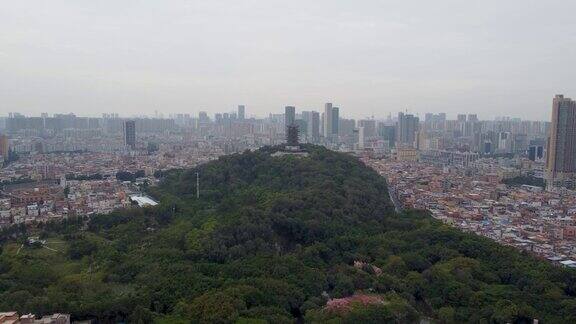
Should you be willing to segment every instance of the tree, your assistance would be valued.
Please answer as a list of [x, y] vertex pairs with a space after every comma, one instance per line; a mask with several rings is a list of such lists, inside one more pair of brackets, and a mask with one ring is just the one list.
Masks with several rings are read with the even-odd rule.
[[455, 310], [451, 307], [441, 307], [438, 311], [438, 318], [442, 324], [448, 324], [457, 323], [455, 319]]
[[130, 172], [126, 171], [120, 171], [116, 173], [116, 179], [120, 181], [127, 181], [134, 182], [136, 178], [136, 176]]
[[152, 323], [153, 321], [153, 315], [151, 311], [150, 310], [139, 305], [137, 305], [132, 312], [129, 317], [129, 321], [130, 323], [139, 324], [145, 324]]
[[194, 299], [187, 309], [187, 314], [190, 320], [199, 322], [200, 323], [230, 323], [236, 321], [240, 315], [240, 311], [244, 310], [246, 307], [245, 303], [240, 299], [217, 292], [210, 292]]
[[[416, 322], [421, 312], [439, 322], [528, 322], [535, 317], [546, 323], [573, 322], [576, 296], [576, 275], [574, 271], [557, 267], [481, 237], [462, 232], [438, 222], [423, 211], [408, 211], [396, 215], [386, 192], [386, 180], [351, 156], [305, 145], [310, 154], [307, 158], [272, 157], [275, 147], [226, 156], [193, 169], [163, 172], [159, 185], [146, 190], [161, 203], [155, 207], [118, 210], [106, 215], [92, 215], [87, 223], [80, 217], [36, 227], [17, 226], [0, 229], [0, 309], [14, 309], [24, 312], [70, 312], [77, 319], [96, 319], [101, 322], [220, 322], [266, 322], [281, 323], [308, 320], [312, 322]], [[362, 303], [333, 312], [326, 304], [329, 298], [345, 298], [362, 294], [374, 294], [379, 302], [369, 305]], [[44, 249], [16, 251], [31, 233], [39, 233], [49, 241], [66, 241], [56, 247], [60, 253]], [[202, 200], [195, 199], [196, 171], [202, 175]], [[136, 176], [120, 173], [119, 178]]]

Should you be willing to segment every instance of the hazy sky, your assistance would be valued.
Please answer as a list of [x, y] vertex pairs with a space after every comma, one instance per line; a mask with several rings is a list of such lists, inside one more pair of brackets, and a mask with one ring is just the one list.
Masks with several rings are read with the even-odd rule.
[[324, 102], [330, 101], [341, 108], [341, 115], [358, 118], [369, 116], [383, 117], [407, 109], [422, 116], [425, 112], [476, 113], [483, 118], [506, 115], [534, 119], [549, 119], [552, 98], [557, 92], [576, 98], [576, 0], [438, 0], [404, 1], [348, 0], [206, 0], [202, 1], [158, 0], [0, 0], [0, 116], [13, 111], [35, 116], [43, 112], [74, 112], [79, 115], [99, 115], [106, 112], [116, 112], [125, 115], [163, 113], [196, 113], [201, 110], [212, 112], [233, 110], [237, 104], [246, 104], [247, 115], [263, 115], [269, 112], [283, 112], [284, 105], [295, 105], [299, 111], [306, 109], [321, 110]]

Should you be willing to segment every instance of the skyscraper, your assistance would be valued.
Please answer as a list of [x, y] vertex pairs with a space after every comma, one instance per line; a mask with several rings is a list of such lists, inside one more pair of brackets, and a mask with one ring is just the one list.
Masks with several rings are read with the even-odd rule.
[[397, 133], [396, 140], [399, 146], [406, 146], [413, 147], [416, 139], [416, 133], [419, 127], [419, 118], [414, 116], [410, 114], [405, 114], [400, 112], [398, 115], [397, 129]]
[[364, 128], [364, 133], [365, 137], [375, 137], [377, 134], [376, 125], [376, 121], [372, 119], [366, 119], [362, 120], [358, 120], [358, 126]]
[[135, 121], [131, 120], [129, 120], [124, 122], [124, 145], [134, 150], [136, 147], [136, 130]]
[[485, 154], [491, 154], [493, 149], [492, 146], [492, 142], [491, 142], [488, 140], [487, 139], [484, 143], [482, 150], [482, 153]]
[[302, 111], [301, 116], [302, 116], [302, 120], [303, 120], [308, 124], [310, 122], [311, 118], [311, 113], [313, 112], [309, 111]]
[[332, 135], [336, 135], [336, 137], [339, 133], [339, 108], [337, 107], [333, 107], [332, 112]]
[[358, 149], [363, 150], [365, 147], [365, 129], [363, 126], [359, 126], [361, 127], [358, 127]]
[[428, 113], [425, 115], [424, 128], [429, 131], [434, 130], [442, 130], [445, 128], [446, 118], [446, 114], [444, 113], [434, 114], [432, 113]]
[[467, 120], [470, 122], [478, 122], [478, 118], [476, 114], [468, 114]]
[[512, 134], [509, 132], [499, 132], [498, 137], [498, 153], [512, 153]]
[[325, 105], [324, 118], [324, 126], [323, 128], [324, 134], [323, 134], [326, 139], [330, 138], [333, 133], [332, 126], [333, 122], [333, 118], [332, 116], [333, 110], [332, 103], [326, 103]]
[[550, 136], [548, 141], [547, 160], [547, 168], [546, 166], [548, 180], [553, 182], [557, 180], [568, 180], [573, 178], [576, 173], [576, 101], [566, 98], [562, 95], [556, 95], [553, 100], [551, 124]]
[[340, 118], [339, 121], [339, 131], [338, 135], [342, 137], [348, 136], [354, 134], [356, 130], [356, 122], [354, 119], [350, 119]]
[[295, 114], [295, 107], [293, 106], [286, 106], [285, 109], [285, 127], [290, 126], [295, 124], [295, 119], [296, 121]]
[[319, 112], [313, 111], [312, 110], [311, 121], [311, 133], [312, 141], [314, 142], [318, 142], [320, 138], [320, 117]]
[[535, 161], [539, 160], [543, 158], [543, 153], [544, 151], [543, 146], [539, 145], [531, 145], [530, 147], [529, 145], [528, 154], [529, 160], [534, 161]]
[[300, 129], [299, 130], [301, 135], [306, 138], [310, 141], [311, 141], [311, 133], [312, 131], [311, 126], [312, 112], [310, 111], [302, 111], [302, 119], [305, 124], [305, 131], [306, 129], [305, 133], [302, 128]]
[[296, 125], [298, 128], [299, 136], [302, 136], [301, 140], [302, 138], [303, 140], [306, 136], [307, 132], [307, 125], [308, 125], [306, 121], [302, 119], [296, 119], [293, 125]]
[[[8, 160], [9, 148], [9, 142], [8, 137], [4, 134], [2, 135], [0, 135], [0, 157], [1, 155], [3, 160]], [[1, 163], [0, 164], [1, 167]]]
[[395, 147], [396, 143], [397, 130], [397, 126], [388, 125], [384, 125], [382, 128], [382, 133], [381, 135], [383, 139], [387, 141], [390, 148]]
[[199, 122], [202, 123], [206, 123], [210, 122], [210, 118], [208, 116], [207, 112], [203, 111], [200, 111], [199, 114]]
[[245, 118], [245, 106], [243, 105], [239, 105], [238, 107], [237, 116], [238, 114], [238, 119], [240, 120], [244, 120]]

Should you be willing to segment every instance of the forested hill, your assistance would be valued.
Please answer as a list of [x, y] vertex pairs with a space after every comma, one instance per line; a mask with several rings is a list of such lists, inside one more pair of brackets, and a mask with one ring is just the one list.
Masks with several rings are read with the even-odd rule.
[[[57, 252], [32, 245], [19, 250], [21, 237], [32, 233], [4, 234], [0, 259], [0, 310], [16, 310], [22, 313], [67, 312], [79, 319], [96, 318], [103, 322], [158, 323], [292, 323], [299, 321], [314, 323], [417, 323], [421, 318], [442, 323], [507, 323], [531, 323], [534, 317], [542, 323], [576, 323], [576, 274], [474, 235], [466, 234], [438, 223], [422, 212], [413, 211], [400, 215], [395, 214], [388, 198], [385, 180], [353, 157], [309, 145], [310, 157], [271, 157], [272, 148], [224, 157], [193, 170], [168, 173], [160, 187], [153, 188], [151, 194], [162, 201], [158, 207], [117, 212], [92, 218], [87, 228], [77, 221], [45, 226], [36, 230]], [[200, 199], [196, 199], [196, 171], [200, 176]]]

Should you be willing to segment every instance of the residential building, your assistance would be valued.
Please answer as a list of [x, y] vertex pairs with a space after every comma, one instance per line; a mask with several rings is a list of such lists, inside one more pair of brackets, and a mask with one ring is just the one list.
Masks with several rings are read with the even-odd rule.
[[333, 126], [332, 128], [333, 122], [333, 118], [332, 113], [333, 115], [333, 110], [332, 103], [326, 103], [325, 106], [324, 115], [323, 126], [323, 134], [326, 139], [330, 138], [332, 136], [333, 132]]
[[245, 118], [245, 106], [243, 105], [238, 105], [237, 114], [239, 120], [244, 120]]
[[124, 142], [125, 146], [131, 148], [133, 151], [136, 147], [136, 126], [135, 121], [131, 120], [129, 120], [124, 122]]
[[334, 136], [338, 136], [339, 132], [339, 108], [337, 107], [333, 107], [332, 112], [332, 135]]
[[405, 114], [400, 112], [398, 115], [397, 128], [397, 135], [396, 137], [397, 145], [413, 147], [416, 139], [416, 133], [419, 128], [419, 119], [413, 115], [409, 114]]
[[0, 156], [5, 160], [9, 159], [8, 158], [9, 152], [9, 140], [7, 136], [8, 135], [3, 134], [1, 135], [0, 136]]
[[569, 180], [573, 179], [576, 171], [576, 101], [566, 98], [562, 95], [556, 95], [553, 100], [551, 124], [550, 134], [548, 142], [547, 159], [547, 176], [549, 181], [553, 183], [558, 181]]

